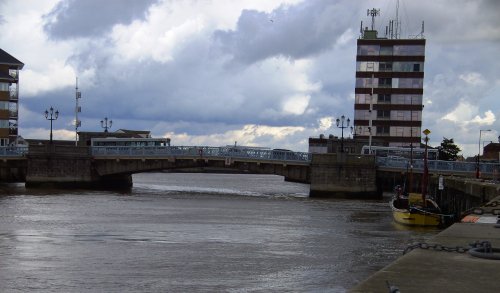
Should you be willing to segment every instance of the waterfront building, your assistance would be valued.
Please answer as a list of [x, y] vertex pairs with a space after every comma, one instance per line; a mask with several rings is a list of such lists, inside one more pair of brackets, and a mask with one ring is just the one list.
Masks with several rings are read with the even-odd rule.
[[426, 41], [421, 33], [415, 37], [401, 38], [399, 20], [391, 21], [385, 31], [385, 36], [379, 36], [379, 32], [374, 27], [375, 16], [379, 15], [379, 10], [373, 9], [367, 12], [372, 18], [371, 28], [361, 26], [361, 35], [357, 42], [356, 69], [355, 101], [354, 108], [355, 115], [354, 122], [356, 137], [362, 139], [375, 139], [383, 141], [388, 147], [400, 147], [419, 146], [421, 141], [422, 112], [423, 108], [423, 90], [425, 49]]
[[81, 131], [77, 133], [79, 138], [78, 145], [81, 146], [90, 146], [92, 138], [108, 138], [106, 137], [113, 138], [151, 138], [151, 134], [150, 131], [144, 130], [135, 130], [119, 129], [114, 132], [87, 132]]
[[[327, 137], [321, 135], [318, 137], [309, 137], [309, 146], [308, 153], [341, 153], [343, 148], [343, 153], [361, 154], [363, 147], [369, 145], [368, 139], [364, 139], [356, 137], [344, 137], [343, 139], [337, 136], [331, 135]], [[378, 140], [372, 140], [372, 146], [384, 146], [383, 142]]]
[[487, 145], [483, 147], [483, 155], [480, 159], [484, 161], [500, 162], [500, 138], [499, 136], [499, 140], [497, 143], [493, 142], [491, 142]]
[[19, 92], [19, 71], [23, 68], [24, 64], [0, 48], [0, 146], [16, 145], [18, 137], [18, 126]]

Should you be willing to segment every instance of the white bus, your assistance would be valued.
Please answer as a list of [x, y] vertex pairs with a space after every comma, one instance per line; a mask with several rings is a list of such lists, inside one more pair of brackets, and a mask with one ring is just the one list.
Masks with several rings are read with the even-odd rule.
[[123, 138], [108, 137], [104, 138], [91, 138], [91, 147], [97, 146], [95, 147], [107, 146], [130, 147], [165, 147], [170, 146], [170, 138]]
[[[424, 157], [425, 148], [396, 147], [392, 147], [372, 146], [371, 147], [365, 145], [362, 148], [361, 154], [366, 154], [364, 155], [370, 154], [370, 149], [373, 155], [380, 157], [399, 157], [404, 158], [423, 159]], [[438, 160], [438, 149], [427, 148], [428, 158], [430, 160]]]

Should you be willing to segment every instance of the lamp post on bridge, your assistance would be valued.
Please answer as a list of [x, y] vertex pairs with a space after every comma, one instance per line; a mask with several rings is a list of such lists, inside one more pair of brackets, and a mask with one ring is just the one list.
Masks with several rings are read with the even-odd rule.
[[493, 130], [489, 129], [483, 130], [480, 129], [479, 143], [478, 148], [478, 153], [476, 167], [476, 178], [479, 178], [480, 176], [480, 162], [481, 144], [481, 140], [482, 132], [489, 132]]
[[108, 128], [111, 128], [112, 124], [112, 120], [109, 120], [109, 122], [107, 117], [105, 117], [104, 120], [102, 120], [100, 121], [102, 129], [103, 128], [104, 128], [104, 132], [106, 133], [108, 132]]
[[[343, 144], [344, 136], [343, 137], [344, 128], [348, 128], [350, 123], [350, 119], [348, 117], [346, 121], [344, 114], [341, 117], [336, 119], [336, 124], [338, 128], [341, 128], [341, 153], [343, 153], [344, 152], [344, 148]], [[346, 122], [345, 126], [344, 123], [344, 122]]]
[[[56, 109], [54, 113], [54, 109], [51, 105], [50, 109], [45, 111], [45, 118], [50, 121], [50, 144], [54, 143], [53, 142], [53, 121], [58, 119], [59, 111], [57, 110]], [[50, 115], [50, 119], [49, 117]]]

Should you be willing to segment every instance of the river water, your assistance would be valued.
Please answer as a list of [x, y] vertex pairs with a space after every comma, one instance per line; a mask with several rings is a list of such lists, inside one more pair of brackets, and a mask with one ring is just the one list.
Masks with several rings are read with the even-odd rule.
[[371, 201], [308, 198], [309, 185], [284, 182], [283, 177], [265, 175], [152, 173], [133, 175], [134, 186], [130, 192], [70, 190], [25, 189], [23, 184], [0, 185], [0, 292], [344, 292], [400, 256], [406, 246], [417, 241], [425, 241], [436, 234], [437, 230], [410, 230], [393, 223], [387, 199]]

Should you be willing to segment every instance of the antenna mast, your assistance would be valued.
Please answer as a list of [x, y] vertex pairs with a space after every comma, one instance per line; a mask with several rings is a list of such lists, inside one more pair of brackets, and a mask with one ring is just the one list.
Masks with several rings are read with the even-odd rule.
[[81, 111], [81, 107], [79, 105], [79, 100], [81, 97], [81, 93], [82, 92], [78, 91], [78, 77], [76, 77], [75, 97], [76, 104], [75, 107], [75, 146], [79, 145], [78, 144], [78, 128], [81, 127], [81, 122], [78, 118], [78, 113], [82, 112]]
[[371, 24], [371, 28], [372, 32], [374, 30], [375, 18], [376, 16], [380, 15], [380, 9], [376, 9], [374, 8], [372, 9], [367, 11], [367, 16], [371, 16], [372, 20]]
[[397, 0], [396, 7], [396, 29], [395, 38], [398, 39], [399, 39], [401, 34], [400, 29], [399, 12], [399, 0]]

